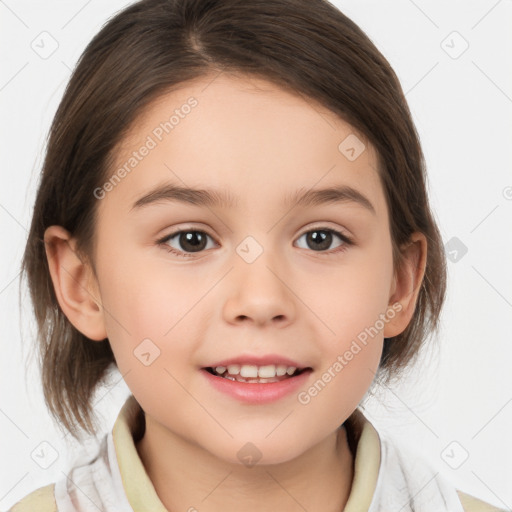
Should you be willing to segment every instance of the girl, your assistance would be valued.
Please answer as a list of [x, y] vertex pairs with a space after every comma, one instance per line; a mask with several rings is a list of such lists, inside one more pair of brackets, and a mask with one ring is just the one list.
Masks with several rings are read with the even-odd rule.
[[410, 511], [455, 512], [483, 510], [486, 504], [456, 490], [432, 468], [378, 432], [358, 406], [376, 381], [389, 381], [413, 361], [427, 335], [437, 328], [445, 291], [445, 262], [441, 238], [428, 204], [422, 151], [400, 84], [386, 60], [353, 22], [325, 0], [142, 0], [114, 16], [92, 40], [77, 65], [54, 120], [23, 262], [39, 326], [44, 392], [49, 411], [76, 437], [79, 431], [96, 432], [90, 396], [114, 364], [132, 392], [97, 454], [54, 484], [36, 490], [13, 507], [12, 511], [271, 511]]

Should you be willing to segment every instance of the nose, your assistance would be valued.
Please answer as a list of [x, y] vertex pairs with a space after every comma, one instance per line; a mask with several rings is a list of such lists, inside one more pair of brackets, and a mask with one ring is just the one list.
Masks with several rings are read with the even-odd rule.
[[282, 328], [293, 322], [296, 314], [296, 302], [294, 293], [292, 292], [293, 284], [289, 282], [289, 273], [283, 271], [275, 264], [275, 260], [262, 255], [255, 262], [247, 263], [242, 260], [237, 262], [234, 269], [229, 275], [230, 282], [228, 291], [228, 295], [223, 307], [223, 314], [226, 321], [232, 324], [248, 323], [260, 326], [272, 325]]

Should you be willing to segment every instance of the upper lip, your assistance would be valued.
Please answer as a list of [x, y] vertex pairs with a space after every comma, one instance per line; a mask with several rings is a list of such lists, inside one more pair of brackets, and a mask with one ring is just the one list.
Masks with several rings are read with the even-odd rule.
[[269, 354], [260, 356], [254, 355], [241, 355], [222, 360], [208, 366], [207, 367], [215, 368], [221, 366], [226, 367], [230, 365], [254, 365], [256, 366], [279, 365], [290, 367], [294, 367], [298, 369], [304, 369], [309, 367], [283, 356], [275, 354]]

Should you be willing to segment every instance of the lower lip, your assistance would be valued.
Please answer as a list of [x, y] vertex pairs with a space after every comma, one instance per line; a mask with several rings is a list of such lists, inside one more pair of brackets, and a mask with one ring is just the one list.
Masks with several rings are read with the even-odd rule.
[[201, 369], [201, 371], [216, 389], [234, 398], [246, 403], [259, 404], [264, 404], [276, 401], [296, 391], [304, 385], [312, 371], [311, 369], [305, 371], [298, 375], [278, 382], [266, 383], [244, 383], [213, 375], [205, 369]]

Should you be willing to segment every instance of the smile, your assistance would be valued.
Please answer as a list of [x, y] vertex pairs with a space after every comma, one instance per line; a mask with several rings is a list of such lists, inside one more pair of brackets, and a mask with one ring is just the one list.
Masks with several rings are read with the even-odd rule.
[[211, 367], [205, 369], [212, 374], [229, 380], [248, 383], [269, 383], [278, 382], [297, 375], [305, 371], [292, 366], [278, 365], [267, 365], [263, 366], [249, 365], [235, 365]]
[[[255, 404], [264, 404], [274, 402], [299, 391], [301, 387], [305, 386], [313, 370], [309, 367], [302, 369], [294, 367], [285, 367], [285, 373], [278, 376], [276, 372], [282, 373], [283, 369], [274, 365], [259, 367], [251, 365], [244, 366], [231, 365], [227, 367], [210, 367], [202, 368], [201, 372], [213, 388], [221, 393], [244, 403]], [[275, 375], [272, 377], [260, 377], [260, 369], [263, 375]], [[244, 377], [243, 374], [249, 374], [249, 377]]]

